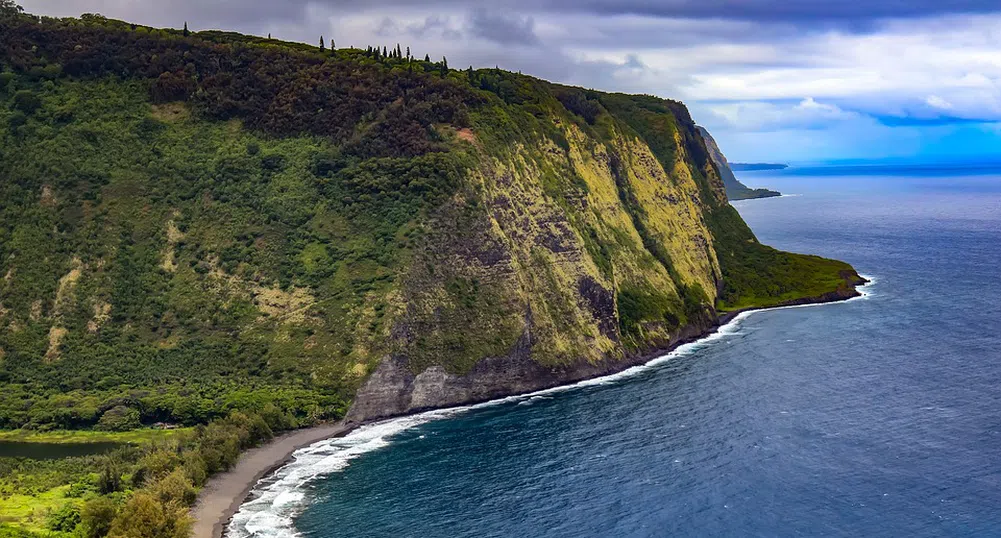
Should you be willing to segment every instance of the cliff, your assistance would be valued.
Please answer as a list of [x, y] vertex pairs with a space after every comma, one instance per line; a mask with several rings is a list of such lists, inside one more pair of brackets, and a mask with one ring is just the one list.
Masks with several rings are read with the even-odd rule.
[[851, 295], [859, 276], [844, 262], [780, 252], [760, 244], [728, 202], [718, 148], [706, 142], [681, 102], [571, 88], [496, 69], [460, 71], [377, 49], [326, 50], [231, 34], [157, 30], [92, 16], [84, 19], [1, 21], [0, 134], [0, 326], [0, 427], [130, 427], [157, 422], [196, 424], [247, 409], [287, 428], [345, 415], [356, 421], [528, 391], [623, 369], [649, 354], [710, 330], [724, 311]]
[[[697, 128], [705, 143], [712, 159], [718, 170], [726, 190], [727, 195], [730, 200], [740, 200], [781, 196], [779, 192], [761, 188], [757, 189], [751, 189], [739, 181], [733, 173], [733, 169], [709, 132], [704, 128], [700, 126]], [[781, 168], [785, 168], [785, 165], [777, 165]]]

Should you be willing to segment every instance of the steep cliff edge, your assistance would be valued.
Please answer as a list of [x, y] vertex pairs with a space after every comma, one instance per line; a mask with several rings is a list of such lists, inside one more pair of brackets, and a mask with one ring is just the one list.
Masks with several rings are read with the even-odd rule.
[[[585, 92], [530, 80], [533, 93], [571, 106], [531, 121], [538, 124], [506, 141], [490, 139], [495, 125], [506, 123], [497, 110], [476, 113], [459, 149], [474, 162], [466, 186], [479, 195], [482, 211], [467, 222], [437, 219], [427, 247], [415, 266], [448, 267], [432, 279], [406, 280], [405, 288], [436, 299], [408, 300], [408, 312], [397, 322], [397, 345], [359, 390], [346, 419], [356, 422], [528, 392], [616, 372], [646, 360], [650, 354], [706, 334], [717, 326], [720, 314], [757, 307], [839, 300], [857, 295], [853, 287], [864, 282], [846, 263], [785, 253], [760, 245], [729, 204], [711, 154], [683, 104], [651, 97]], [[450, 307], [467, 298], [448, 292], [450, 281], [475, 282], [491, 301], [455, 316]], [[461, 228], [466, 234], [460, 248], [450, 247]], [[479, 343], [485, 339], [498, 343], [490, 352]], [[577, 115], [579, 110], [595, 110], [593, 118]], [[452, 230], [452, 242], [437, 235]], [[439, 337], [459, 344], [443, 347]], [[487, 319], [478, 319], [476, 312], [491, 312]]]
[[571, 88], [496, 69], [460, 71], [377, 49], [327, 50], [216, 31], [184, 35], [90, 16], [83, 19], [18, 19], [0, 22], [0, 180], [0, 364], [0, 427], [90, 428], [100, 424], [202, 423], [241, 411], [258, 413], [274, 427], [289, 428], [345, 416], [358, 421], [542, 388], [623, 369], [648, 354], [710, 331], [722, 312], [851, 295], [858, 275], [844, 262], [781, 252], [760, 244], [728, 202], [721, 171], [684, 105], [676, 101]]
[[757, 189], [751, 189], [736, 179], [733, 169], [709, 132], [699, 125], [698, 130], [704, 141], [710, 153], [711, 158], [719, 171], [729, 199], [736, 200], [762, 198], [780, 196], [779, 192], [761, 188]]

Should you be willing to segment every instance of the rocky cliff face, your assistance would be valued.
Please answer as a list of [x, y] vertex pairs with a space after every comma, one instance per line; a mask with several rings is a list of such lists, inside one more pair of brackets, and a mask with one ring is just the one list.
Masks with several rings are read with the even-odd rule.
[[[404, 281], [405, 311], [396, 322], [394, 352], [382, 361], [358, 393], [348, 417], [356, 422], [423, 409], [455, 405], [540, 389], [618, 371], [636, 363], [648, 351], [673, 345], [707, 331], [715, 323], [712, 308], [722, 276], [705, 215], [709, 210], [698, 182], [709, 182], [693, 164], [678, 136], [669, 173], [641, 138], [615, 125], [601, 138], [573, 124], [560, 124], [568, 147], [561, 148], [548, 137], [490, 152], [477, 143], [473, 129], [463, 150], [477, 162], [466, 178], [468, 192], [445, 207], [434, 220], [433, 229]], [[468, 213], [468, 197], [477, 196], [477, 210]]]
[[729, 199], [737, 200], [780, 196], [779, 192], [766, 189], [750, 189], [736, 178], [728, 161], [709, 132], [704, 128], [699, 125], [698, 130], [704, 140], [713, 161], [719, 171]]
[[[475, 128], [465, 133], [462, 151], [476, 163], [467, 176], [467, 190], [437, 215], [426, 245], [415, 260], [404, 283], [405, 313], [396, 321], [394, 352], [387, 356], [359, 390], [347, 419], [359, 422], [426, 409], [458, 405], [537, 390], [616, 372], [645, 360], [649, 354], [705, 334], [717, 325], [716, 302], [724, 278], [717, 252], [713, 231], [714, 215], [729, 208], [715, 165], [692, 156], [707, 156], [703, 138], [683, 135], [696, 129], [684, 109], [681, 115], [664, 108], [654, 120], [665, 130], [659, 133], [660, 157], [634, 128], [611, 112], [601, 132], [553, 117], [559, 142], [547, 137], [529, 138], [505, 147], [486, 146], [478, 140]], [[468, 296], [470, 282], [475, 283], [477, 298]], [[838, 289], [847, 296], [855, 294], [850, 285]], [[832, 297], [801, 298], [804, 302]], [[476, 211], [462, 210], [472, 202]], [[714, 144], [707, 154], [719, 154]], [[740, 242], [755, 241], [752, 234]]]

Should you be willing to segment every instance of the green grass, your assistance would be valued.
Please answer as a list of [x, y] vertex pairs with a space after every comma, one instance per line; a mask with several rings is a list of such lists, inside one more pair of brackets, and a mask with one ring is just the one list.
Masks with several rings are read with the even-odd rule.
[[34, 495], [17, 494], [6, 496], [0, 496], [0, 524], [10, 524], [34, 532], [44, 532], [48, 530], [46, 525], [48, 514], [69, 502], [79, 504], [81, 499], [67, 499], [66, 494], [71, 487], [68, 485], [64, 485]]
[[813, 298], [848, 287], [858, 276], [854, 269], [847, 263], [815, 256], [783, 252], [759, 243], [733, 207], [727, 205], [717, 209], [712, 213], [711, 226], [714, 232], [717, 252], [724, 275], [724, 285], [717, 302], [717, 310], [724, 311], [774, 306], [800, 299]]
[[[720, 300], [719, 311], [730, 311], [748, 308], [760, 308], [779, 305], [805, 298], [816, 298], [849, 286], [848, 280], [857, 276], [853, 268], [847, 263], [815, 256], [776, 252], [767, 257], [774, 259], [765, 278], [761, 278], [756, 273], [752, 280], [766, 280], [748, 288], [754, 291], [738, 293], [735, 300]], [[726, 290], [735, 289], [743, 283], [734, 276]]]
[[64, 443], [121, 443], [142, 444], [149, 443], [191, 434], [195, 428], [188, 428], [166, 429], [162, 430], [149, 428], [120, 432], [109, 432], [89, 430], [60, 430], [44, 431], [20, 430], [0, 430], [0, 441], [6, 441], [59, 444]]

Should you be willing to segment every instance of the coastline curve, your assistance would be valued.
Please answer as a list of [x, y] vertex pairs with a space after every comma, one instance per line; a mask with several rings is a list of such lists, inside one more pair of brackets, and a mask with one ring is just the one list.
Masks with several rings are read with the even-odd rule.
[[701, 337], [649, 356], [647, 360], [616, 372], [571, 383], [464, 405], [422, 411], [365, 423], [339, 422], [289, 433], [244, 454], [233, 469], [212, 478], [200, 494], [194, 511], [195, 525], [192, 535], [196, 538], [246, 538], [264, 535], [277, 538], [298, 536], [293, 524], [294, 517], [304, 508], [306, 495], [302, 488], [315, 479], [346, 468], [351, 460], [365, 453], [388, 445], [395, 434], [428, 422], [452, 417], [475, 409], [523, 401], [592, 386], [615, 384], [676, 358], [687, 356], [735, 332], [742, 321], [756, 312], [808, 307], [865, 299], [873, 296], [872, 288], [879, 278], [869, 275], [860, 275], [863, 280], [852, 297], [820, 297], [788, 304], [730, 312], [720, 316], [720, 323]]

